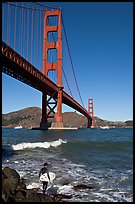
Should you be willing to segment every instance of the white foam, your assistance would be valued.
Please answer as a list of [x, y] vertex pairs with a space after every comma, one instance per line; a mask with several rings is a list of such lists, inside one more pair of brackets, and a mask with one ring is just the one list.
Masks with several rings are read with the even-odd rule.
[[22, 177], [26, 176], [26, 172], [22, 171], [19, 171], [20, 177]]
[[14, 145], [12, 145], [12, 148], [15, 150], [22, 150], [28, 148], [38, 148], [36, 147], [43, 148], [49, 148], [51, 146], [56, 147], [62, 144], [62, 143], [66, 143], [68, 141], [64, 141], [60, 139], [55, 141], [49, 142], [43, 142], [29, 143], [21, 143]]
[[67, 143], [67, 141], [64, 141], [60, 139], [59, 140], [51, 142], [50, 145], [56, 147], [62, 144], [63, 143]]
[[107, 196], [109, 195], [97, 192], [93, 192], [93, 194], [99, 198], [104, 198], [108, 200], [106, 201], [114, 202], [114, 199]]
[[36, 183], [32, 182], [34, 183], [29, 184], [25, 187], [27, 187], [27, 189], [38, 188], [42, 189], [42, 185], [40, 183]]
[[66, 195], [64, 194], [68, 195], [72, 195], [74, 190], [72, 185], [68, 184], [70, 185], [64, 185], [59, 187], [57, 191], [58, 192], [56, 193], [63, 194]]

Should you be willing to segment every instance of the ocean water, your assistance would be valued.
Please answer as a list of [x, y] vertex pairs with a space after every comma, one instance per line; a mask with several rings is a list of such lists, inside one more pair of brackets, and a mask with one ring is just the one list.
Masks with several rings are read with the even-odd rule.
[[[39, 171], [43, 166], [44, 162], [47, 162], [49, 170], [55, 173], [56, 177], [54, 181], [48, 185], [47, 193], [53, 194], [58, 193], [72, 196], [72, 198], [67, 201], [74, 202], [133, 202], [133, 128], [122, 128], [98, 129], [93, 129], [63, 130], [50, 130], [46, 131], [40, 130], [14, 129], [2, 129], [2, 168], [7, 166], [16, 169], [20, 175], [24, 178], [28, 188], [38, 188], [40, 193], [42, 190], [42, 184], [38, 177]], [[94, 188], [77, 191], [73, 187], [79, 184], [84, 184], [92, 186]], [[64, 181], [66, 185], [63, 185]]]

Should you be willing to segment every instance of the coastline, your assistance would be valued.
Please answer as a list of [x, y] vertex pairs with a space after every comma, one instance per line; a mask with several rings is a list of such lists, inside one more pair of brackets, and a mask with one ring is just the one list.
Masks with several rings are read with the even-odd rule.
[[[26, 187], [25, 179], [23, 177], [21, 178], [18, 172], [14, 169], [8, 167], [4, 167], [2, 170], [2, 201], [5, 202], [69, 202], [67, 201], [73, 197], [71, 195], [59, 194], [50, 194], [46, 193], [46, 194], [41, 193], [41, 190], [37, 188], [33, 188], [29, 189]], [[93, 189], [94, 187], [89, 185], [83, 184], [79, 184], [73, 187], [77, 191], [79, 191], [87, 189]], [[67, 182], [65, 183], [62, 184], [64, 185], [68, 185], [69, 183]]]

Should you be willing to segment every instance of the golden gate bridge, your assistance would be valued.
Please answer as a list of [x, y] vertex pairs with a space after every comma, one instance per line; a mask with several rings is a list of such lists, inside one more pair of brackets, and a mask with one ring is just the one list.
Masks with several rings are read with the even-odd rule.
[[[62, 111], [62, 103], [66, 104], [81, 113], [88, 119], [88, 123], [87, 127], [94, 127], [94, 123], [93, 98], [88, 98], [88, 110], [85, 108], [79, 89], [75, 73], [65, 27], [61, 8], [55, 8], [36, 2], [3, 2], [2, 5], [2, 72], [42, 92], [42, 116], [40, 126], [42, 129], [48, 127], [48, 118], [55, 118], [55, 121], [52, 126], [58, 128], [63, 128]], [[74, 83], [81, 103], [77, 102], [74, 97], [70, 85]], [[65, 71], [63, 64], [64, 59], [68, 65], [68, 70]], [[67, 52], [69, 61], [66, 60], [66, 54]], [[64, 53], [63, 51], [63, 47], [67, 49]], [[64, 47], [63, 42], [65, 42]]]

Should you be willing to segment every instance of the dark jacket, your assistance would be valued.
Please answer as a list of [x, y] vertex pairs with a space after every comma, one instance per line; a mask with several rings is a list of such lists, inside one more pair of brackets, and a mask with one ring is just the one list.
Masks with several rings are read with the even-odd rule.
[[39, 178], [42, 174], [47, 173], [47, 175], [50, 181], [49, 173], [48, 169], [45, 167], [41, 168], [41, 169], [39, 173]]

